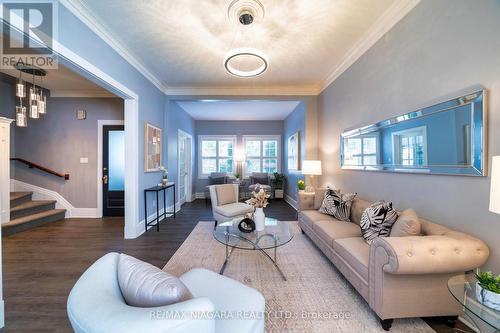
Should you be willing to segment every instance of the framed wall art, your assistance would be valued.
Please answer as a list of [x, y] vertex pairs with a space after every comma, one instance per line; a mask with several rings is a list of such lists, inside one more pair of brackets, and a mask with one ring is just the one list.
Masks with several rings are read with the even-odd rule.
[[162, 164], [162, 129], [146, 122], [145, 127], [145, 136], [144, 159], [144, 172], [156, 172], [160, 171], [159, 168]]
[[288, 160], [288, 170], [292, 171], [296, 171], [300, 170], [300, 132], [296, 132], [288, 138], [287, 145], [287, 152], [288, 152], [287, 156]]

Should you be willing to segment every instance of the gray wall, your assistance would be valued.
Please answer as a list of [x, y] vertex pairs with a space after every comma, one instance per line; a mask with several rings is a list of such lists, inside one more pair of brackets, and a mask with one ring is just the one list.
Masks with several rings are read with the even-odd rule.
[[306, 146], [305, 142], [306, 138], [306, 110], [304, 102], [301, 102], [291, 114], [284, 120], [284, 140], [283, 144], [284, 160], [284, 173], [287, 177], [285, 189], [286, 195], [290, 196], [293, 200], [297, 201], [297, 181], [304, 178], [300, 170], [298, 171], [288, 171], [288, 138], [299, 130], [300, 136], [300, 155], [301, 159], [300, 163], [302, 166], [302, 162], [305, 158]]
[[489, 157], [500, 154], [500, 40], [500, 1], [440, 0], [424, 0], [319, 96], [319, 152], [324, 164], [322, 183], [359, 193], [360, 197], [372, 200], [381, 199], [392, 200], [398, 209], [413, 207], [421, 216], [481, 238], [489, 245], [492, 253], [486, 267], [500, 273], [500, 217], [488, 211], [490, 178], [362, 172], [341, 170], [339, 166], [339, 136], [343, 130], [401, 114], [477, 84], [483, 84], [489, 91]]
[[[97, 120], [123, 120], [123, 100], [116, 98], [48, 98], [48, 113], [41, 119], [36, 120], [28, 119], [28, 128], [15, 128], [15, 157], [23, 158], [62, 173], [70, 173], [70, 179], [66, 181], [49, 174], [33, 169], [29, 169], [25, 165], [17, 163], [13, 164], [15, 171], [15, 179], [58, 192], [76, 208], [97, 208]], [[87, 120], [76, 120], [76, 109], [85, 109], [87, 113]], [[80, 164], [79, 157], [88, 157], [88, 164]]]
[[[239, 136], [246, 135], [281, 135], [283, 141], [283, 121], [279, 120], [277, 121], [195, 121], [196, 129], [196, 135], [235, 135]], [[198, 162], [196, 159], [196, 167], [195, 165], [196, 173], [196, 192], [204, 192], [205, 188], [208, 184], [208, 179], [198, 179]], [[283, 171], [283, 162], [282, 160], [281, 165], [282, 173]], [[240, 138], [238, 138], [239, 144], [241, 144]], [[196, 150], [196, 157], [198, 153]]]

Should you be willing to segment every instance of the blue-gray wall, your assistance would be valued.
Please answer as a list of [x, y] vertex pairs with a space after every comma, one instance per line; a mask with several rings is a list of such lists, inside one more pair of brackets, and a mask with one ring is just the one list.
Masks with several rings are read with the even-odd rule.
[[489, 141], [488, 156], [500, 155], [500, 40], [500, 1], [494, 0], [475, 1], [465, 0], [424, 0], [370, 49], [319, 96], [318, 104], [319, 152], [324, 165], [321, 182], [350, 191], [358, 192], [359, 196], [371, 200], [392, 200], [398, 209], [413, 207], [420, 216], [481, 238], [490, 246], [491, 255], [486, 267], [500, 273], [500, 216], [488, 211], [490, 178], [382, 173], [341, 170], [339, 166], [339, 136], [344, 129], [367, 124], [395, 116], [430, 104], [443, 97], [451, 97], [466, 88], [480, 84], [488, 88], [489, 122], [488, 135]]
[[[165, 113], [166, 111], [164, 128], [166, 129], [166, 134], [164, 135], [167, 141], [164, 151], [164, 159], [163, 164], [166, 165], [169, 173], [169, 180], [176, 182], [178, 185], [178, 134], [180, 129], [181, 130], [193, 136], [193, 149], [196, 145], [195, 124], [194, 119], [173, 101], [167, 99]], [[195, 149], [191, 150], [192, 171], [193, 178], [192, 183], [192, 193], [195, 194], [195, 170], [194, 166], [195, 160]], [[179, 195], [178, 193], [176, 201], [178, 201]]]
[[[239, 136], [238, 140], [238, 144], [242, 144], [240, 139], [242, 135], [280, 135], [283, 142], [283, 121], [278, 120], [276, 121], [196, 121], [196, 135], [234, 135]], [[196, 192], [200, 192], [203, 193], [208, 183], [208, 179], [198, 179], [198, 164], [196, 160]], [[281, 163], [283, 173], [283, 160]]]
[[[144, 163], [143, 159], [144, 153], [144, 122], [149, 122], [161, 128], [165, 121], [165, 102], [166, 98], [164, 94], [98, 36], [93, 32], [81, 21], [61, 4], [58, 9], [58, 25], [65, 28], [59, 30], [58, 41], [63, 45], [119, 82], [124, 84], [139, 96], [139, 121], [137, 125], [139, 145], [139, 185], [136, 199], [138, 204], [140, 220], [144, 218], [144, 211], [142, 189], [157, 184], [161, 173], [144, 173]], [[94, 82], [95, 78], [86, 73], [81, 73], [80, 69], [76, 68], [72, 64], [60, 59], [63, 63]]]
[[301, 102], [291, 114], [284, 120], [284, 136], [283, 145], [284, 167], [283, 171], [287, 179], [286, 181], [285, 194], [291, 197], [295, 202], [297, 199], [297, 181], [304, 178], [300, 170], [298, 171], [288, 171], [288, 146], [287, 142], [289, 137], [299, 131], [300, 139], [300, 156], [301, 158], [300, 165], [304, 159], [306, 148], [305, 140], [306, 136], [305, 129], [306, 131], [306, 110], [305, 103]]
[[[70, 180], [64, 180], [34, 169], [29, 169], [25, 165], [12, 162], [10, 167], [15, 173], [12, 178], [31, 184], [54, 191], [60, 194], [76, 208], [97, 208], [97, 172], [98, 120], [123, 120], [123, 100], [119, 98], [47, 98], [48, 112], [41, 119], [33, 120], [28, 118], [28, 127], [24, 128], [12, 127], [15, 137], [15, 152], [11, 156], [25, 159], [62, 173], [70, 174]], [[79, 108], [86, 110], [88, 117], [84, 120], [76, 120], [76, 112]], [[88, 163], [80, 164], [80, 157], [88, 157]]]

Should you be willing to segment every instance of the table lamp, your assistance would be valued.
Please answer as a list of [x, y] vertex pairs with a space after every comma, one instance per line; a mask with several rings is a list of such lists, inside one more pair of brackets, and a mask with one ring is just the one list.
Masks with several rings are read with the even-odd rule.
[[302, 173], [305, 175], [310, 176], [310, 184], [312, 185], [307, 185], [306, 188], [306, 192], [314, 192], [315, 190], [313, 185], [314, 183], [314, 176], [318, 175], [322, 175], [322, 170], [321, 161], [319, 160], [304, 160], [303, 162], [302, 169]]
[[490, 203], [489, 210], [495, 213], [500, 214], [500, 156], [494, 156], [492, 159], [491, 178], [490, 199]]

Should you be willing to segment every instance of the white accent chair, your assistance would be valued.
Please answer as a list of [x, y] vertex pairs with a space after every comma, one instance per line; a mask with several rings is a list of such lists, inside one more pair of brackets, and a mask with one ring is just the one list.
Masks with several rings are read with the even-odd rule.
[[[185, 333], [189, 332], [220, 333], [244, 332], [253, 333], [264, 333], [264, 319], [265, 301], [262, 295], [257, 291], [229, 278], [204, 269], [193, 269], [184, 274], [180, 278], [190, 291], [194, 298], [187, 301], [160, 307], [144, 308], [134, 307], [127, 305], [121, 293], [118, 281], [117, 272], [119, 253], [109, 253], [102, 257], [86, 270], [72, 289], [67, 302], [67, 308], [68, 316], [74, 331], [78, 333], [134, 333], [138, 332], [159, 333]], [[246, 314], [250, 313], [256, 315], [231, 319], [215, 315], [214, 311], [235, 314], [241, 311]], [[170, 314], [174, 319], [168, 318]]]
[[[223, 222], [230, 221], [234, 218], [245, 214], [254, 212], [253, 206], [247, 204], [239, 201], [239, 184], [225, 184], [223, 185], [213, 185], [209, 186], [213, 215], [215, 221], [214, 228], [216, 227], [219, 222]], [[221, 187], [231, 188], [234, 190], [229, 192], [232, 194], [230, 199], [226, 198], [218, 198], [217, 189]]]

